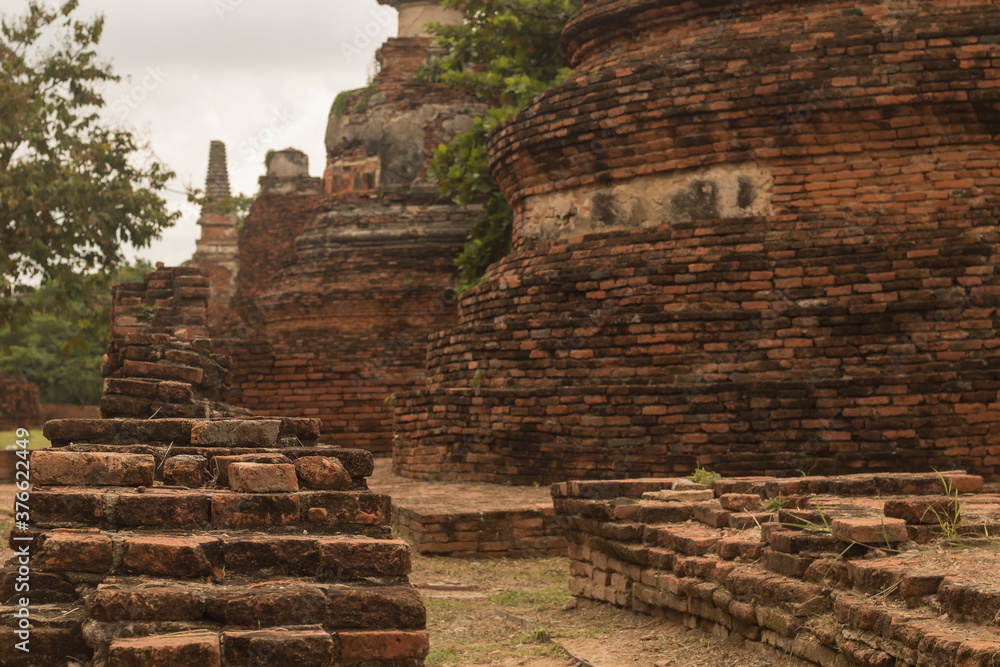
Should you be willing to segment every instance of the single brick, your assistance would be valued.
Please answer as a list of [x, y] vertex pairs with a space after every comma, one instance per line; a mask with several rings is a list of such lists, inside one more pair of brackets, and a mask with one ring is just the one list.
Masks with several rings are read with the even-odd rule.
[[33, 483], [39, 485], [138, 486], [152, 486], [154, 480], [155, 460], [152, 455], [84, 452], [71, 452], [55, 450], [37, 450], [32, 453], [30, 461]]
[[307, 456], [296, 459], [294, 463], [296, 472], [304, 487], [319, 490], [344, 490], [350, 488], [352, 481], [351, 476], [340, 461], [336, 458], [320, 456]]
[[231, 492], [218, 492], [212, 495], [211, 518], [214, 525], [220, 528], [243, 528], [285, 525], [297, 523], [300, 518], [300, 494], [247, 494]]
[[34, 488], [31, 493], [31, 520], [33, 524], [41, 526], [56, 525], [65, 527], [74, 524], [81, 524], [91, 526], [99, 525], [104, 515], [104, 507], [103, 498], [105, 490], [50, 488]]
[[676, 490], [650, 491], [642, 493], [642, 499], [655, 500], [663, 502], [693, 502], [713, 500], [715, 496], [712, 490], [708, 489], [706, 490]]
[[258, 454], [227, 455], [211, 457], [209, 468], [211, 474], [216, 475], [216, 484], [220, 487], [227, 487], [230, 485], [229, 478], [229, 466], [238, 462], [263, 463], [276, 464], [287, 464], [292, 463], [290, 459], [282, 454], [276, 453], [262, 453]]
[[204, 372], [201, 368], [197, 368], [184, 365], [174, 365], [142, 361], [130, 360], [126, 359], [122, 365], [122, 372], [125, 377], [134, 378], [156, 378], [164, 380], [172, 380], [192, 384], [198, 384], [202, 381]]
[[276, 445], [281, 422], [276, 419], [237, 419], [233, 420], [218, 420], [197, 422], [191, 429], [191, 443], [195, 445], [216, 446], [261, 447], [272, 447]]
[[906, 541], [908, 537], [906, 522], [901, 519], [887, 517], [885, 518], [864, 518], [834, 519], [831, 526], [833, 536], [844, 541], [851, 541], [866, 544], [892, 543]]
[[167, 636], [153, 636], [113, 640], [109, 646], [108, 667], [177, 667], [183, 665], [203, 667], [221, 667], [221, 656], [219, 635], [212, 633], [198, 633], [198, 634]]
[[319, 551], [316, 538], [293, 536], [236, 536], [223, 538], [224, 563], [227, 572], [239, 572], [255, 573], [265, 569], [283, 573], [310, 577], [316, 573], [319, 560]]
[[206, 603], [204, 591], [188, 582], [181, 582], [174, 585], [154, 583], [138, 587], [103, 583], [91, 596], [87, 606], [87, 614], [89, 618], [103, 623], [122, 621], [195, 621], [200, 619], [206, 614]]
[[904, 520], [907, 524], [926, 525], [937, 525], [942, 522], [957, 522], [961, 514], [961, 500], [945, 496], [943, 497], [911, 497], [903, 499], [886, 500], [883, 511], [885, 516]]
[[315, 585], [293, 584], [285, 581], [238, 589], [221, 604], [222, 620], [227, 624], [249, 627], [257, 627], [260, 619], [273, 619], [274, 624], [289, 625], [317, 625], [326, 623], [329, 613], [329, 607], [327, 595], [323, 588]]
[[266, 631], [225, 632], [222, 639], [224, 659], [227, 665], [336, 665], [336, 645], [330, 634], [321, 630], [305, 630], [301, 631], [281, 630], [264, 630]]
[[[387, 525], [391, 518], [391, 500], [388, 495], [368, 492], [336, 491], [303, 491], [298, 494], [303, 508], [310, 512], [314, 508], [321, 508], [328, 512], [324, 523], [331, 524]], [[309, 517], [304, 516], [303, 521]]]
[[213, 560], [218, 560], [219, 540], [212, 537], [133, 537], [124, 539], [123, 565], [131, 573], [190, 578], [212, 575]]
[[115, 525], [122, 527], [161, 526], [171, 528], [203, 528], [210, 521], [210, 496], [204, 492], [188, 492], [154, 487], [141, 493], [123, 493], [118, 496], [114, 515]]
[[341, 645], [341, 660], [346, 661], [395, 660], [423, 660], [429, 652], [428, 631], [405, 632], [394, 630], [387, 631], [338, 632]]
[[104, 573], [109, 571], [113, 562], [111, 537], [101, 534], [57, 531], [47, 535], [40, 553], [34, 558], [41, 570]]
[[402, 540], [382, 540], [358, 538], [354, 539], [322, 539], [318, 542], [320, 567], [321, 573], [328, 577], [345, 578], [389, 576], [403, 576], [409, 574], [411, 565], [409, 544]]
[[719, 501], [723, 509], [738, 512], [747, 511], [756, 512], [762, 509], [762, 502], [760, 496], [755, 494], [746, 494], [728, 493], [720, 496]]
[[163, 463], [163, 481], [165, 485], [176, 486], [182, 486], [190, 488], [202, 488], [210, 478], [208, 471], [208, 460], [204, 456], [190, 455], [179, 455], [177, 456], [169, 456]]
[[268, 464], [239, 462], [229, 465], [229, 485], [235, 491], [246, 493], [273, 493], [280, 492], [289, 493], [299, 491], [298, 483], [295, 466], [290, 464]]

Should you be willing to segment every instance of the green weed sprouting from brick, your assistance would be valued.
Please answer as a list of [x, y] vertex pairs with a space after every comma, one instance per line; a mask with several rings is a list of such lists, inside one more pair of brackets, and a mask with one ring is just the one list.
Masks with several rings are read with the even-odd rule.
[[765, 503], [766, 509], [770, 512], [777, 512], [786, 508], [790, 503], [789, 499], [784, 498], [780, 493], [776, 496], [768, 499]]
[[709, 486], [717, 480], [722, 478], [722, 474], [715, 472], [711, 472], [701, 467], [696, 467], [695, 471], [685, 478], [692, 482]]
[[941, 535], [947, 545], [957, 548], [967, 548], [961, 538], [961, 529], [963, 525], [962, 516], [962, 511], [967, 501], [960, 502], [957, 488], [938, 470], [934, 469], [941, 483], [945, 495], [948, 499], [945, 509], [940, 511], [931, 505], [928, 509], [933, 515], [938, 525]]

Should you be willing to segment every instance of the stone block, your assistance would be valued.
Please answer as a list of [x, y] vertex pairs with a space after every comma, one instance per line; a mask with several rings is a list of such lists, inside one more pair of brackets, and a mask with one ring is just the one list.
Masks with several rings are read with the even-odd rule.
[[154, 479], [155, 460], [152, 455], [82, 452], [70, 452], [55, 450], [37, 450], [32, 453], [30, 461], [33, 483], [37, 485], [124, 486], [152, 486]]
[[281, 421], [276, 419], [235, 419], [231, 420], [218, 420], [197, 422], [191, 429], [191, 443], [195, 445], [216, 446], [261, 447], [274, 447], [277, 442]]
[[109, 623], [121, 621], [194, 621], [203, 618], [206, 612], [205, 592], [188, 581], [175, 584], [152, 583], [141, 587], [121, 586], [114, 584], [103, 584], [92, 594], [88, 603], [88, 617], [98, 622]]
[[345, 490], [351, 487], [352, 481], [351, 476], [340, 461], [334, 457], [316, 456], [307, 456], [296, 459], [294, 464], [297, 475], [305, 487], [318, 490]]
[[238, 462], [230, 465], [229, 470], [229, 486], [235, 491], [246, 493], [291, 493], [299, 490], [295, 466], [291, 464], [273, 464]]

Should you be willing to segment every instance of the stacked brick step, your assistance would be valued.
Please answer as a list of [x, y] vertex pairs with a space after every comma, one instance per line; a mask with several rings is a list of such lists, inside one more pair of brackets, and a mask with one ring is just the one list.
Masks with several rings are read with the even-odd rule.
[[982, 478], [954, 471], [939, 474], [883, 474], [787, 479], [757, 477], [717, 479], [710, 487], [672, 478], [567, 482], [552, 485], [555, 506], [567, 529], [573, 594], [712, 631], [718, 637], [756, 643], [762, 650], [789, 655], [809, 665], [990, 665], [1000, 658], [1000, 630], [997, 625], [1000, 595], [988, 574], [995, 566], [996, 534], [1000, 527], [1000, 496], [982, 493]]
[[[370, 452], [318, 444], [320, 420], [295, 418], [55, 420], [44, 426], [54, 448], [32, 453], [31, 522], [11, 535], [11, 545], [30, 544], [31, 575], [32, 653], [10, 653], [6, 664], [41, 665], [64, 664], [68, 655], [78, 664], [113, 667], [159, 665], [225, 666], [255, 664], [336, 665], [395, 667], [422, 664], [428, 649], [424, 605], [408, 581], [411, 554], [406, 543], [390, 536], [390, 497], [367, 490], [374, 463]], [[6, 641], [15, 636], [16, 565], [3, 573], [0, 631]]]
[[148, 273], [144, 283], [121, 283], [112, 288], [112, 336], [100, 371], [106, 382], [100, 405], [102, 416], [148, 418], [250, 415], [248, 410], [224, 404], [225, 394], [230, 382], [230, 357], [215, 352], [207, 328], [207, 301], [211, 293], [207, 278], [195, 268], [183, 267], [163, 268], [161, 264], [156, 270]]

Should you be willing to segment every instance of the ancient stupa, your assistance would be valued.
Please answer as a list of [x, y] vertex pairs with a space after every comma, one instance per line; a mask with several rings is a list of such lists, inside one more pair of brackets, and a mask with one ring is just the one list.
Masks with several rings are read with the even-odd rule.
[[964, 469], [991, 477], [997, 473], [1000, 372], [997, 315], [1000, 95], [996, 32], [1000, 11], [993, 2], [907, 2], [799, 3], [588, 0], [565, 28], [561, 47], [574, 73], [497, 131], [491, 139], [491, 170], [515, 210], [514, 251], [489, 271], [490, 280], [460, 298], [458, 327], [434, 335], [429, 351], [426, 389], [397, 396], [395, 464], [404, 474], [427, 478], [532, 481], [686, 474], [699, 465], [730, 475]]
[[394, 0], [388, 3], [400, 10], [400, 36], [389, 39], [378, 52], [379, 72], [367, 88], [340, 94], [332, 106], [326, 135], [327, 159], [320, 192], [310, 184], [307, 172], [276, 173], [277, 153], [240, 236], [239, 275], [233, 309], [239, 321], [226, 349], [234, 358], [234, 400], [260, 414], [286, 414], [321, 418], [326, 428], [340, 432], [345, 444], [383, 453], [390, 452], [392, 435], [392, 394], [422, 385], [427, 335], [454, 323], [454, 258], [463, 245], [478, 210], [443, 200], [427, 169], [434, 149], [471, 125], [473, 117], [485, 108], [474, 99], [438, 84], [416, 82], [413, 75], [433, 47], [426, 22], [461, 22], [461, 12], [444, 9], [437, 2]]

